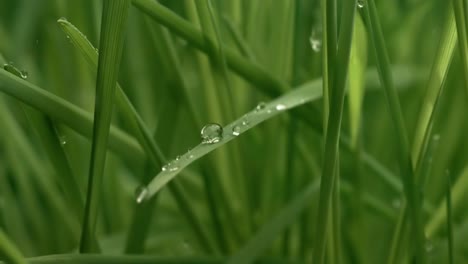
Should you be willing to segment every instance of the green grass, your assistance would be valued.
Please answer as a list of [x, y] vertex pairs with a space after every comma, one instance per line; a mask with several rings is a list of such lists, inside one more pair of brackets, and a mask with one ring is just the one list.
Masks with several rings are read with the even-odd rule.
[[[144, 0], [92, 1], [20, 0], [0, 2], [0, 64], [6, 64], [0, 72], [0, 263], [401, 263], [468, 263], [465, 238], [468, 233], [467, 197], [468, 185], [466, 102], [468, 98], [467, 0], [445, 2], [413, 0], [386, 1], [300, 0], [296, 1]], [[202, 142], [201, 129], [212, 122], [221, 126], [216, 142]]]

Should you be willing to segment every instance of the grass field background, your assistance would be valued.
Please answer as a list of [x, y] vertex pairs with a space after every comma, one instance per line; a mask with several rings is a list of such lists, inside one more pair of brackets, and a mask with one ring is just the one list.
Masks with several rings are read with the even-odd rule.
[[[468, 263], [467, 222], [468, 166], [467, 109], [468, 96], [468, 2], [464, 0], [437, 1], [433, 0], [307, 0], [287, 1], [265, 0], [192, 0], [165, 1], [143, 0], [64, 1], [58, 0], [9, 0], [0, 2], [0, 100], [0, 260], [9, 263], [403, 263]], [[202, 140], [200, 132], [205, 127], [213, 140]]]

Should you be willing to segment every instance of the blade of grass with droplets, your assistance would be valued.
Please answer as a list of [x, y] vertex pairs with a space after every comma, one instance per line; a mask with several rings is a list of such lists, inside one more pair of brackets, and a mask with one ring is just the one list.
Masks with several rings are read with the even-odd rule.
[[10, 240], [1, 228], [0, 231], [0, 258], [5, 261], [12, 264], [25, 264], [27, 263], [21, 253], [16, 247]]
[[80, 246], [80, 252], [93, 252], [97, 250], [97, 245], [93, 245], [93, 240], [98, 214], [99, 195], [104, 171], [107, 148], [114, 98], [114, 94], [123, 46], [125, 26], [129, 8], [130, 0], [105, 0], [102, 15], [100, 48], [101, 52], [99, 56], [96, 86], [95, 112], [94, 116], [93, 137], [91, 149], [91, 157], [86, 202]]
[[325, 254], [328, 219], [331, 205], [331, 199], [333, 191], [333, 187], [339, 175], [337, 176], [339, 155], [339, 141], [343, 111], [345, 90], [351, 49], [356, 5], [356, 1], [346, 1], [342, 7], [342, 15], [340, 29], [340, 34], [338, 38], [338, 47], [336, 61], [332, 64], [335, 66], [332, 84], [330, 88], [330, 107], [329, 120], [327, 127], [325, 141], [324, 160], [321, 178], [320, 195], [318, 204], [317, 219], [312, 254], [317, 263], [323, 263]]
[[[4, 70], [0, 70], [0, 91], [12, 96], [46, 114], [55, 120], [62, 122], [77, 132], [86, 137], [91, 138], [92, 132], [93, 116], [89, 113], [65, 100], [18, 77]], [[143, 151], [134, 138], [119, 129], [111, 126], [110, 133], [109, 147], [125, 159], [133, 163], [139, 163], [144, 159], [144, 155]]]
[[421, 216], [420, 195], [417, 190], [415, 177], [407, 133], [404, 122], [403, 115], [398, 95], [395, 89], [390, 73], [390, 60], [386, 49], [385, 42], [375, 4], [373, 0], [368, 0], [364, 8], [365, 15], [369, 28], [371, 38], [383, 87], [384, 87], [391, 118], [398, 143], [398, 160], [403, 182], [405, 195], [409, 205], [410, 218], [412, 225], [412, 232], [416, 247], [415, 254], [417, 263], [425, 263], [424, 239], [423, 228], [421, 222]]
[[[274, 117], [285, 110], [297, 107], [315, 100], [321, 98], [322, 94], [321, 87], [322, 83], [320, 79], [304, 84], [265, 105], [260, 112], [255, 109], [233, 122], [227, 125], [223, 129], [222, 139], [217, 144], [200, 144], [196, 146], [190, 151], [180, 156], [180, 159], [174, 164], [177, 169], [172, 171], [167, 170], [162, 172], [157, 175], [148, 186], [148, 198], [155, 194], [168, 182], [177, 175], [180, 171], [193, 162], [237, 137], [262, 122]], [[396, 69], [395, 74], [401, 74], [400, 82], [407, 83], [403, 80], [409, 81], [416, 77], [414, 74], [404, 75], [409, 70], [404, 67], [400, 70]], [[366, 83], [372, 88], [378, 82], [374, 71], [371, 70], [366, 73]], [[373, 165], [377, 172], [386, 171], [379, 167], [375, 160], [370, 156], [366, 156], [365, 160]], [[386, 182], [393, 182], [389, 173], [384, 173], [385, 177], [390, 177]], [[393, 183], [394, 188], [398, 188], [398, 183]], [[233, 134], [233, 128], [235, 133]]]

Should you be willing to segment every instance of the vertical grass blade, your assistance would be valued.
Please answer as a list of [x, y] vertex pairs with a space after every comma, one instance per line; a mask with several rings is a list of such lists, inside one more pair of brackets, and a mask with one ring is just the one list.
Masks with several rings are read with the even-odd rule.
[[447, 229], [448, 251], [449, 260], [448, 263], [453, 264], [454, 262], [453, 247], [454, 249], [453, 242], [453, 229], [452, 214], [451, 195], [452, 197], [451, 190], [451, 179], [450, 172], [447, 172], [446, 178], [447, 176], [446, 197], [446, 207]]
[[425, 259], [424, 240], [423, 227], [421, 223], [420, 206], [420, 194], [416, 185], [408, 139], [398, 95], [395, 89], [390, 72], [390, 62], [387, 51], [385, 46], [385, 42], [377, 13], [377, 9], [373, 0], [368, 0], [364, 8], [365, 15], [369, 26], [370, 35], [372, 40], [380, 76], [385, 92], [398, 143], [398, 152], [399, 156], [398, 160], [406, 197], [409, 205], [410, 213], [410, 218], [412, 222], [412, 231], [416, 253], [416, 263], [424, 263]]
[[465, 15], [464, 0], [453, 0], [452, 3], [453, 10], [455, 17], [457, 31], [458, 41], [458, 46], [461, 56], [463, 73], [464, 81], [465, 88], [468, 96], [468, 44], [467, 19]]
[[352, 39], [355, 13], [356, 1], [346, 1], [342, 8], [343, 11], [342, 16], [336, 61], [332, 64], [336, 66], [333, 78], [333, 83], [330, 101], [331, 106], [326, 138], [324, 158], [325, 159], [322, 172], [319, 202], [313, 252], [314, 259], [319, 263], [323, 263], [325, 253], [326, 237], [326, 233], [328, 222], [328, 218], [331, 206], [331, 200], [338, 164], [339, 137], [341, 128], [346, 81], [349, 63]]
[[124, 30], [129, 10], [130, 0], [105, 0], [103, 9], [101, 29], [100, 50], [96, 87], [95, 112], [94, 116], [93, 137], [91, 152], [91, 156], [86, 203], [80, 246], [80, 253], [93, 252], [97, 250], [97, 245], [94, 245], [92, 238], [94, 236], [98, 214], [99, 194], [104, 171], [109, 131], [114, 100], [114, 94], [123, 46], [124, 34]]

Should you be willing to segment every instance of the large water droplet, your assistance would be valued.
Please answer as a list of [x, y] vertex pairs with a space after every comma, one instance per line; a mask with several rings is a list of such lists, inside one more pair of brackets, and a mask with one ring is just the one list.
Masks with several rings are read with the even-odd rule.
[[3, 68], [7, 71], [23, 79], [27, 79], [28, 75], [28, 72], [21, 70], [20, 70], [13, 65], [13, 63], [9, 62], [11, 63], [4, 64]]
[[262, 110], [266, 107], [266, 103], [262, 102], [261, 102], [256, 106], [255, 111], [258, 112]]
[[314, 52], [320, 52], [322, 47], [322, 37], [321, 28], [320, 30], [316, 29], [313, 29], [311, 34], [309, 38], [310, 43], [311, 47]]
[[276, 110], [280, 111], [286, 109], [286, 106], [282, 104], [277, 104], [279, 105], [276, 105], [275, 109], [276, 107]]
[[236, 136], [240, 135], [240, 130], [241, 130], [240, 126], [236, 125], [232, 128], [232, 133], [235, 137]]
[[137, 203], [139, 204], [146, 200], [146, 199], [148, 195], [148, 190], [145, 186], [141, 186], [137, 188], [135, 192], [136, 200]]
[[219, 124], [213, 123], [211, 123], [204, 126], [201, 131], [202, 144], [210, 144], [217, 143], [222, 139], [223, 129]]
[[358, 0], [357, 3], [358, 8], [363, 8], [365, 5], [365, 0]]

